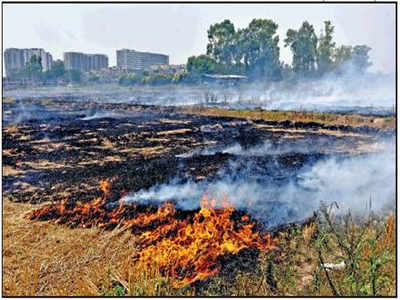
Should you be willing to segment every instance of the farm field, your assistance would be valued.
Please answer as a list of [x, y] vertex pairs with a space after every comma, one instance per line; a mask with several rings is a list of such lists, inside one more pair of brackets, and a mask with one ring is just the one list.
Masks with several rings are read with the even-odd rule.
[[[61, 98], [3, 98], [3, 112], [6, 116], [3, 127], [3, 295], [23, 296], [66, 295], [204, 295], [208, 296], [227, 295], [237, 296], [250, 295], [395, 295], [395, 231], [393, 166], [394, 152], [395, 120], [394, 116], [238, 109], [194, 105], [178, 107], [87, 101], [65, 101]], [[351, 210], [352, 216], [342, 213]]]

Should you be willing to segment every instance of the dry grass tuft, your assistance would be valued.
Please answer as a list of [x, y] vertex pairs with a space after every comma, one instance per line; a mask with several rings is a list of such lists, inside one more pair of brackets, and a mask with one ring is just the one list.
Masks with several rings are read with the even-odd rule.
[[321, 113], [315, 112], [293, 111], [256, 110], [248, 110], [250, 109], [239, 110], [220, 108], [190, 107], [182, 108], [182, 112], [186, 113], [209, 116], [220, 116], [240, 118], [254, 120], [279, 121], [284, 121], [289, 120], [293, 122], [316, 122], [328, 125], [336, 125], [334, 126], [342, 125], [356, 127], [365, 126], [382, 129], [392, 129], [396, 127], [396, 121], [395, 117], [380, 117], [366, 116], [354, 114], [345, 115], [336, 113]]

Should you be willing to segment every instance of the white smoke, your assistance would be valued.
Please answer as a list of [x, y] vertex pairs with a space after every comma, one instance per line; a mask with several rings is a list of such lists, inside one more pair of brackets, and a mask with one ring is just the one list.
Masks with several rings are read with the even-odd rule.
[[[250, 165], [234, 173], [231, 169], [221, 170], [218, 179], [209, 181], [179, 183], [177, 179], [169, 183], [154, 186], [147, 190], [143, 190], [127, 195], [122, 199], [127, 202], [154, 203], [170, 200], [176, 201], [178, 207], [182, 209], [195, 209], [199, 207], [201, 196], [206, 195], [209, 200], [213, 199], [220, 200], [226, 197], [235, 208], [245, 210], [267, 227], [271, 227], [290, 222], [299, 221], [311, 216], [313, 211], [317, 210], [322, 202], [329, 203], [335, 202], [339, 204], [340, 211], [344, 213], [349, 209], [355, 214], [363, 214], [367, 213], [366, 205], [371, 201], [373, 211], [393, 209], [395, 202], [395, 166], [394, 141], [387, 141], [385, 145], [385, 151], [343, 158], [335, 157], [318, 161], [312, 165], [304, 166], [294, 178], [289, 178], [283, 183], [278, 183]], [[271, 166], [266, 165], [257, 167], [267, 169]]]
[[96, 112], [93, 114], [89, 114], [85, 117], [81, 118], [81, 120], [87, 121], [89, 120], [105, 118], [117, 118], [124, 117], [124, 115], [113, 112], [98, 111], [100, 112]]
[[234, 143], [223, 148], [214, 146], [203, 148], [199, 148], [186, 153], [176, 155], [176, 157], [185, 158], [200, 155], [214, 155], [217, 153], [229, 154], [239, 156], [249, 156], [262, 157], [266, 155], [279, 155], [292, 153], [311, 154], [324, 154], [347, 153], [370, 152], [375, 152], [386, 147], [384, 142], [376, 142], [372, 144], [369, 144], [369, 147], [358, 149], [356, 145], [353, 147], [346, 147], [347, 140], [341, 139], [333, 139], [331, 136], [317, 135], [310, 139], [289, 139], [273, 142], [267, 139], [261, 143], [251, 147], [245, 147], [238, 143]]
[[190, 86], [181, 84], [155, 87], [136, 86], [132, 87], [124, 87], [113, 85], [71, 88], [67, 87], [38, 88], [4, 91], [4, 96], [18, 99], [51, 97], [55, 99], [70, 99], [76, 101], [95, 101], [101, 103], [125, 103], [145, 105], [174, 106], [194, 105], [217, 106], [233, 108], [261, 108], [271, 110], [296, 110], [330, 112], [349, 112], [381, 114], [393, 114], [395, 102], [395, 74], [388, 75], [376, 74], [367, 74], [361, 75], [350, 71], [340, 77], [330, 74], [318, 79], [301, 80], [293, 81], [244, 83], [239, 86], [207, 85]]

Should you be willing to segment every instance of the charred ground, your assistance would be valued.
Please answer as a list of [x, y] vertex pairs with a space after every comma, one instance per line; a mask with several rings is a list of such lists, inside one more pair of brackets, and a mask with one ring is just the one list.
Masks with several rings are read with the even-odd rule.
[[[169, 222], [160, 222], [158, 217], [147, 226], [137, 217], [142, 213], [147, 216], [157, 216], [158, 207], [149, 205], [122, 207], [111, 232], [96, 228], [81, 229], [79, 224], [98, 224], [94, 212], [110, 212], [107, 205], [130, 193], [174, 180], [196, 182], [211, 182], [229, 174], [233, 176], [252, 173], [241, 171], [251, 168], [256, 180], [274, 181], [274, 186], [283, 185], [303, 168], [329, 157], [346, 158], [380, 151], [382, 139], [394, 136], [394, 117], [263, 111], [239, 111], [219, 108], [189, 107], [184, 108], [102, 103], [61, 99], [38, 99], [8, 100], [3, 102], [3, 183], [5, 236], [3, 293], [9, 295], [232, 295], [330, 295], [332, 291], [323, 279], [317, 255], [311, 246], [318, 241], [320, 233], [313, 220], [298, 227], [285, 224], [274, 231], [272, 236], [280, 240], [277, 248], [262, 244], [257, 249], [251, 242], [238, 252], [223, 251], [215, 257], [214, 263], [220, 270], [214, 277], [204, 276], [197, 277], [182, 269], [176, 269], [176, 279], [186, 274], [185, 281], [193, 283], [181, 290], [172, 289], [173, 283], [166, 284], [155, 270], [165, 269], [167, 265], [139, 267], [135, 265], [133, 257], [143, 247], [150, 250], [141, 254], [147, 264], [155, 254], [182, 245], [174, 229], [159, 239], [154, 233]], [[193, 230], [201, 230], [208, 215], [223, 216], [228, 225], [222, 232], [237, 232], [237, 226], [248, 226], [243, 210], [178, 210], [167, 216], [170, 223], [186, 232], [194, 222]], [[34, 210], [39, 211], [45, 207], [36, 203], [49, 202], [59, 203], [47, 207], [72, 210], [59, 219], [57, 214], [44, 214], [42, 220], [54, 220], [54, 222], [32, 222], [24, 218]], [[386, 241], [383, 251], [394, 251], [393, 217], [381, 226], [387, 233], [378, 235]], [[264, 229], [255, 222], [250, 232], [245, 230], [243, 235], [260, 234]], [[148, 249], [141, 239], [142, 230], [152, 232]], [[97, 186], [104, 180], [110, 183], [106, 198]], [[394, 276], [393, 263], [386, 263], [383, 275]], [[117, 226], [120, 222], [140, 224], [128, 231]], [[196, 234], [189, 232], [180, 252], [184, 251]], [[382, 294], [393, 294], [392, 282], [384, 286]], [[105, 200], [93, 206], [88, 205], [96, 198]], [[59, 224], [72, 225], [79, 227], [72, 230]], [[342, 282], [342, 274], [336, 274], [335, 281]], [[176, 261], [186, 257], [178, 254]], [[334, 253], [340, 252], [333, 243]], [[336, 257], [332, 255], [327, 258], [331, 261]], [[352, 291], [343, 294], [360, 294]], [[206, 249], [216, 249], [215, 244]]]
[[[239, 117], [208, 115], [206, 109], [162, 107], [122, 104], [112, 104], [44, 99], [25, 99], [3, 104], [4, 119], [3, 136], [3, 193], [10, 196], [13, 201], [35, 203], [60, 200], [67, 197], [72, 201], [87, 201], [99, 195], [98, 186], [100, 180], [113, 178], [113, 198], [117, 199], [127, 192], [148, 188], [158, 183], [163, 183], [175, 177], [191, 180], [211, 180], [228, 161], [237, 161], [244, 166], [247, 159], [257, 164], [262, 162], [271, 166], [266, 172], [276, 180], [284, 180], [306, 163], [331, 155], [347, 156], [375, 150], [374, 145], [381, 137], [393, 135], [394, 131], [388, 124], [394, 123], [392, 117], [359, 117], [359, 124], [346, 125], [341, 122], [318, 122], [315, 118], [311, 121], [275, 120], [268, 120], [268, 114], [253, 119], [247, 115]], [[260, 144], [267, 139], [276, 147], [282, 147], [286, 149], [283, 153], [266, 155], [261, 157], [251, 155], [246, 157], [222, 151], [228, 146], [238, 144], [244, 151]], [[203, 149], [213, 149], [208, 152]]]

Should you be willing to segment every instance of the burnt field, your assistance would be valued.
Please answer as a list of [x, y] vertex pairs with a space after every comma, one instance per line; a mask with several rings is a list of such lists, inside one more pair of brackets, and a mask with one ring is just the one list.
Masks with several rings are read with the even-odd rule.
[[[336, 116], [336, 122], [330, 115], [330, 121], [322, 122], [305, 118], [301, 121], [287, 119], [271, 120], [259, 118], [220, 116], [209, 114], [219, 114], [211, 109], [162, 107], [124, 104], [105, 104], [44, 99], [26, 99], [3, 104], [4, 123], [3, 134], [3, 193], [10, 196], [13, 201], [35, 203], [61, 200], [67, 198], [71, 201], [88, 201], [101, 194], [98, 188], [100, 180], [112, 180], [111, 201], [118, 200], [123, 196], [173, 181], [175, 185], [189, 183], [204, 185], [229, 177], [233, 181], [242, 176], [266, 186], [284, 186], [302, 171], [313, 166], [317, 162], [333, 158], [341, 160], [351, 157], [360, 157], [369, 153], [380, 152], [385, 148], [384, 140], [389, 140], [394, 137], [393, 118], [359, 116], [350, 126], [345, 124], [341, 115]], [[174, 200], [170, 199], [149, 199], [154, 200]]]
[[[6, 99], [3, 103], [3, 193], [5, 200], [5, 293], [11, 295], [70, 295], [76, 291], [76, 295], [233, 295], [243, 292], [247, 295], [286, 295], [291, 286], [304, 294], [328, 295], [330, 291], [320, 287], [317, 293], [312, 291], [310, 278], [322, 270], [312, 271], [321, 265], [315, 253], [308, 250], [320, 233], [315, 214], [322, 202], [328, 204], [335, 203], [342, 209], [350, 209], [356, 214], [373, 210], [386, 215], [394, 210], [394, 117], [386, 116], [245, 110], [194, 106], [174, 107], [57, 99]], [[388, 233], [381, 235], [392, 252], [393, 219], [388, 219], [382, 228], [391, 228]], [[259, 288], [251, 284], [242, 286], [253, 277], [260, 284]], [[294, 285], [287, 281], [286, 276], [297, 278]], [[384, 293], [393, 293], [389, 284]], [[109, 266], [99, 270], [99, 263]], [[163, 287], [158, 286], [160, 280], [165, 280]], [[389, 264], [387, 275], [393, 271]]]
[[[309, 171], [318, 162], [334, 159], [336, 164], [355, 156], [361, 160], [370, 154], [387, 151], [394, 136], [393, 117], [385, 117], [300, 113], [268, 114], [258, 111], [251, 111], [244, 115], [237, 114], [241, 111], [194, 107], [165, 107], [122, 104], [111, 104], [44, 99], [26, 99], [4, 103], [3, 152], [3, 193], [16, 202], [37, 203], [67, 199], [71, 202], [81, 201], [86, 202], [102, 194], [97, 187], [103, 179], [112, 182], [110, 201], [116, 201], [122, 197], [131, 201], [157, 202], [176, 199], [183, 208], [196, 208], [202, 192], [209, 188], [239, 199], [240, 204], [249, 183], [256, 185], [255, 191], [258, 202], [263, 190], [268, 192], [269, 203], [277, 210], [281, 206], [280, 200], [274, 201], [281, 189], [286, 190], [289, 184], [302, 191], [309, 191], [310, 187], [302, 184], [305, 171]], [[301, 214], [287, 212], [287, 221], [307, 216]], [[228, 185], [239, 186], [234, 192], [223, 191]], [[183, 187], [190, 191], [186, 197], [177, 191]], [[310, 209], [319, 201], [325, 199], [316, 199]]]

